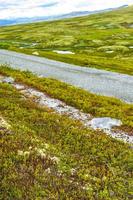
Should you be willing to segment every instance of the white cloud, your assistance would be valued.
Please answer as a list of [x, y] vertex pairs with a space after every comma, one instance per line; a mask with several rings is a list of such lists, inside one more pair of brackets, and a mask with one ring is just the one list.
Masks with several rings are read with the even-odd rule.
[[0, 0], [0, 19], [10, 19], [14, 18], [33, 17], [37, 17], [55, 15], [63, 14], [68, 13], [73, 11], [94, 10], [98, 10], [112, 7], [116, 7], [120, 6], [124, 4], [133, 4], [133, 0]]

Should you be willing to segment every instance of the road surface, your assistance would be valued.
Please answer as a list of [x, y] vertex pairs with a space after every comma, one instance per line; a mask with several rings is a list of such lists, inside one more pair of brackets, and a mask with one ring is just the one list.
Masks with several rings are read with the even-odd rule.
[[45, 77], [55, 78], [57, 79], [89, 91], [93, 93], [108, 96], [112, 96], [120, 99], [124, 101], [129, 103], [133, 103], [133, 76], [126, 75], [97, 69], [77, 66], [44, 58], [31, 55], [27, 55], [6, 50], [0, 50], [0, 64], [9, 64], [11, 67], [16, 68], [22, 70], [28, 70], [33, 72], [37, 74], [37, 75], [41, 75]]

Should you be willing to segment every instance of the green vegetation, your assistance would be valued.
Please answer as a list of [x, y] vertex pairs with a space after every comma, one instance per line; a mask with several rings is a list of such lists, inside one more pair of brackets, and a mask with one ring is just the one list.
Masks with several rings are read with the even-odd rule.
[[14, 77], [18, 82], [22, 82], [35, 88], [46, 93], [54, 98], [60, 99], [61, 100], [65, 102], [69, 105], [73, 106], [87, 113], [89, 113], [97, 117], [105, 117], [105, 116], [114, 118], [122, 120], [123, 124], [124, 125], [120, 128], [122, 129], [132, 133], [133, 129], [133, 105], [124, 103], [114, 98], [101, 96], [99, 95], [92, 94], [87, 91], [82, 90], [62, 82], [53, 79], [45, 78], [39, 78], [35, 75], [29, 72], [21, 72], [18, 70], [14, 70], [5, 66], [1, 66], [0, 69], [0, 74], [4, 74], [5, 75]]
[[[48, 199], [55, 200], [59, 199], [64, 200], [82, 200], [127, 200], [132, 198], [131, 179], [131, 173], [133, 164], [132, 159], [132, 151], [128, 145], [113, 139], [100, 132], [97, 132], [84, 128], [80, 122], [72, 120], [67, 117], [56, 114], [47, 108], [41, 108], [39, 107], [29, 99], [26, 99], [10, 85], [5, 83], [0, 83], [0, 114], [11, 126], [11, 132], [2, 129], [0, 124], [0, 146], [1, 144], [0, 155], [1, 189], [0, 200], [41, 200]], [[64, 98], [68, 103], [71, 96], [67, 99], [67, 94], [75, 91], [78, 99], [80, 90], [54, 80], [38, 78], [35, 76], [27, 72], [14, 71], [7, 68], [0, 68], [0, 72], [16, 77], [17, 80], [27, 83], [48, 92], [52, 95], [55, 96], [63, 90]], [[111, 105], [111, 101], [117, 107], [124, 109], [124, 105], [118, 101], [105, 99], [105, 102]], [[77, 101], [80, 106], [84, 100], [92, 96], [85, 92], [83, 95], [83, 101], [81, 102]], [[90, 98], [90, 103], [87, 99], [87, 103], [91, 105], [92, 101]], [[96, 103], [96, 98], [94, 98], [94, 103]], [[99, 99], [103, 99], [103, 97], [99, 97]]]
[[[53, 59], [88, 67], [94, 67], [107, 70], [133, 75], [133, 10], [133, 6], [128, 7], [117, 10], [88, 16], [69, 19], [60, 20], [51, 22], [44, 22], [28, 24], [12, 26], [8, 27], [0, 27], [0, 48], [12, 50], [29, 54], [31, 54], [37, 51], [39, 55]], [[76, 54], [59, 54], [53, 51], [55, 50], [65, 50], [74, 52]]]

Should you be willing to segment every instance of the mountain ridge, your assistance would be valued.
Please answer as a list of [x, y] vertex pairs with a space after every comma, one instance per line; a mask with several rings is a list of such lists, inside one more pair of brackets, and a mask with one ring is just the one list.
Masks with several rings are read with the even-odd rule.
[[79, 11], [71, 12], [66, 14], [60, 15], [47, 16], [41, 17], [24, 18], [20, 18], [0, 20], [0, 26], [5, 26], [18, 24], [22, 24], [35, 22], [46, 21], [51, 21], [60, 19], [71, 18], [83, 16], [94, 14], [105, 12], [116, 10], [123, 7], [128, 7], [128, 5], [124, 5], [119, 7], [114, 8], [110, 8], [101, 10], [89, 11]]

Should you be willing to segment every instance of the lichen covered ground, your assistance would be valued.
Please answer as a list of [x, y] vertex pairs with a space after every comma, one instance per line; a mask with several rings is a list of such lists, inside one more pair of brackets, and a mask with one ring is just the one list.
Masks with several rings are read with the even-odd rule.
[[[21, 92], [22, 87], [14, 87], [12, 84], [0, 82], [0, 126], [1, 148], [0, 152], [1, 162], [0, 166], [1, 176], [1, 199], [13, 200], [15, 199], [20, 200], [27, 199], [25, 200], [37, 199], [41, 200], [48, 199], [64, 199], [105, 200], [112, 200], [131, 199], [132, 195], [132, 191], [131, 187], [132, 183], [132, 146], [118, 140], [111, 138], [101, 131], [91, 129], [84, 127], [82, 123], [78, 120], [73, 119], [68, 116], [57, 113], [47, 106], [40, 106], [32, 97], [26, 96]], [[53, 81], [56, 85], [56, 91], [64, 87], [64, 92], [75, 88], [66, 85], [57, 81], [37, 77], [28, 72], [23, 72], [15, 71], [11, 69], [2, 67], [0, 70], [2, 75], [3, 74], [14, 77], [17, 82], [36, 88], [41, 91], [47, 88], [47, 93], [48, 95], [48, 90], [51, 91], [50, 95], [54, 97], [55, 93], [52, 94]], [[131, 110], [131, 105], [126, 105], [117, 101], [117, 107], [120, 103], [121, 108], [125, 109], [129, 106]], [[129, 121], [132, 128], [131, 118], [129, 118]], [[109, 100], [105, 98], [105, 102], [109, 102]], [[114, 102], [111, 98], [109, 103]]]

